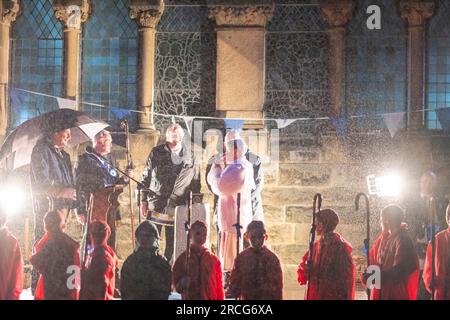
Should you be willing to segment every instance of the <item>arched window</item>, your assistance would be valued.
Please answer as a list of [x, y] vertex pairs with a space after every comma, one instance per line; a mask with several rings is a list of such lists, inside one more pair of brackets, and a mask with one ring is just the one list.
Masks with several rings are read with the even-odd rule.
[[21, 3], [22, 13], [13, 25], [11, 45], [11, 59], [12, 63], [11, 74], [10, 100], [11, 112], [11, 126], [15, 127], [21, 123], [42, 113], [58, 108], [56, 99], [42, 95], [61, 96], [63, 54], [62, 25], [54, 16], [53, 0], [23, 0]]
[[427, 107], [429, 110], [426, 114], [427, 125], [429, 129], [442, 129], [437, 117], [435, 110], [441, 108], [446, 108], [450, 107], [450, 21], [449, 17], [450, 13], [450, 3], [446, 0], [439, 0], [436, 15], [429, 21], [428, 36], [428, 70], [427, 93], [426, 97], [427, 101]]
[[[208, 10], [205, 1], [166, 1], [165, 9], [157, 28], [156, 68], [155, 81], [155, 112], [174, 115], [189, 115], [206, 116], [211, 115], [215, 111], [216, 43], [215, 33], [212, 20], [208, 18]], [[172, 121], [168, 117], [154, 116], [155, 126], [162, 131]]]
[[[267, 117], [278, 118], [318, 117], [327, 115], [329, 108], [328, 77], [329, 40], [327, 24], [322, 16], [320, 5], [316, 3], [294, 3], [290, 1], [279, 1], [276, 5], [273, 17], [267, 26], [266, 43], [266, 68], [265, 101], [264, 111]], [[295, 130], [296, 126], [290, 126], [289, 129]], [[302, 123], [298, 122], [297, 126]]]
[[366, 12], [367, 8], [375, 3], [371, 0], [357, 0], [356, 9], [353, 19], [347, 25], [346, 51], [346, 108], [348, 116], [362, 116], [353, 120], [354, 128], [373, 129], [379, 129], [384, 128], [383, 118], [379, 114], [406, 111], [406, 98], [407, 38], [406, 23], [398, 14], [395, 1], [387, 0], [375, 2], [381, 9], [381, 30], [369, 30], [366, 23], [369, 16]]
[[[138, 31], [137, 24], [128, 17], [127, 0], [92, 0], [91, 5], [91, 16], [84, 25], [82, 45], [82, 101], [116, 108], [131, 109], [136, 110], [136, 80], [138, 49], [137, 44], [137, 35]], [[114, 125], [117, 119], [109, 109], [86, 104], [82, 104], [83, 110]]]

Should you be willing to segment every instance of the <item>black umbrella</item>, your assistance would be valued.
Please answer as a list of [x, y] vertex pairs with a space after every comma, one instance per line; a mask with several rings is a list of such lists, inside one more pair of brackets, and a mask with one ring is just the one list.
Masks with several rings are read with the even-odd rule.
[[12, 131], [5, 140], [0, 149], [0, 168], [5, 171], [10, 171], [26, 165], [30, 164], [32, 150], [38, 141], [46, 132], [53, 131], [63, 128], [71, 128], [71, 137], [68, 146], [72, 147], [90, 140], [99, 132], [110, 125], [106, 122], [99, 120], [88, 114], [70, 109], [59, 109], [38, 116], [23, 123]]

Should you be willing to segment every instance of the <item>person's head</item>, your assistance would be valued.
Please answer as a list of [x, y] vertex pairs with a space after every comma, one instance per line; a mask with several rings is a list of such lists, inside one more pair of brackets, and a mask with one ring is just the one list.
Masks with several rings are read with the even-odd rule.
[[246, 234], [245, 232], [245, 237], [249, 242], [252, 248], [258, 249], [262, 248], [265, 242], [268, 238], [268, 236], [266, 233], [265, 224], [261, 221], [257, 221], [255, 220], [250, 223], [247, 227]]
[[92, 222], [90, 227], [90, 231], [92, 242], [94, 247], [99, 247], [97, 246], [105, 245], [110, 236], [111, 232], [110, 228], [106, 223], [99, 221], [95, 220], [97, 221]]
[[387, 232], [389, 231], [389, 227], [386, 221], [386, 212], [383, 210], [381, 210], [380, 215], [380, 224], [382, 232], [383, 233]]
[[159, 233], [157, 228], [151, 221], [147, 220], [141, 223], [137, 228], [135, 232], [135, 236], [138, 244], [140, 248], [146, 249], [159, 248]]
[[109, 131], [105, 130], [103, 130], [94, 136], [93, 143], [93, 147], [98, 154], [103, 155], [109, 154], [111, 152], [112, 142], [112, 137]]
[[316, 230], [317, 234], [321, 236], [334, 231], [339, 223], [339, 217], [337, 213], [333, 210], [331, 209], [323, 209], [316, 213]]
[[58, 233], [63, 231], [65, 227], [65, 217], [64, 219], [65, 214], [63, 210], [60, 210], [56, 211], [51, 211], [47, 213], [44, 217], [44, 225], [45, 231], [49, 233], [49, 234], [53, 234]]
[[434, 191], [436, 184], [436, 175], [435, 173], [431, 171], [427, 171], [421, 176], [420, 183], [420, 193], [423, 195], [432, 195]]
[[404, 221], [404, 211], [400, 206], [396, 205], [389, 205], [382, 209], [381, 217], [382, 221], [382, 222], [388, 229], [391, 233], [400, 229], [403, 221]]
[[71, 130], [69, 129], [64, 129], [59, 131], [51, 133], [51, 135], [52, 141], [55, 146], [59, 148], [63, 148], [67, 146], [71, 138]]
[[7, 214], [4, 209], [0, 206], [0, 229], [4, 227], [6, 225], [7, 221]]
[[169, 144], [174, 145], [181, 144], [182, 140], [183, 142], [184, 134], [185, 134], [183, 129], [179, 124], [175, 123], [176, 124], [172, 124], [167, 128], [166, 133], [166, 140]]
[[242, 139], [237, 139], [235, 140], [228, 141], [225, 148], [226, 150], [226, 162], [229, 163], [237, 159], [239, 159], [246, 155], [247, 150], [247, 146], [245, 143]]
[[207, 225], [203, 222], [198, 220], [192, 224], [191, 227], [191, 235], [193, 245], [202, 246], [205, 244], [207, 237], [208, 230]]

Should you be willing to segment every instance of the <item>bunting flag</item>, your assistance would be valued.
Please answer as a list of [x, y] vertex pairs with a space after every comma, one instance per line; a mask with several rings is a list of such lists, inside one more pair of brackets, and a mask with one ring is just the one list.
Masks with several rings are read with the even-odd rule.
[[121, 119], [126, 118], [131, 116], [131, 111], [127, 109], [115, 108], [110, 108], [110, 109], [113, 114], [117, 119]]
[[241, 130], [244, 124], [244, 120], [238, 119], [223, 119], [224, 121], [225, 127], [226, 129], [230, 129], [238, 131]]
[[59, 109], [70, 109], [75, 110], [77, 109], [76, 102], [75, 100], [67, 99], [58, 97], [56, 98]]
[[392, 139], [401, 127], [402, 127], [405, 114], [405, 112], [397, 112], [395, 113], [391, 113], [383, 114], [382, 116], [385, 124], [391, 136]]
[[441, 109], [436, 109], [436, 111], [437, 117], [441, 125], [443, 130], [446, 132], [450, 132], [450, 108], [439, 108]]
[[172, 114], [171, 119], [172, 124], [176, 124], [175, 116], [173, 115]]
[[194, 118], [195, 117], [186, 116], [184, 116], [182, 117], [185, 123], [187, 129], [190, 136], [192, 136], [192, 126]]
[[347, 124], [347, 120], [344, 116], [340, 116], [338, 117], [334, 117], [330, 119], [332, 126], [335, 128], [338, 135], [343, 141], [345, 141], [347, 137], [347, 133], [348, 129]]
[[296, 121], [296, 119], [278, 119], [274, 121], [278, 124], [277, 125], [278, 129], [282, 129], [288, 126]]

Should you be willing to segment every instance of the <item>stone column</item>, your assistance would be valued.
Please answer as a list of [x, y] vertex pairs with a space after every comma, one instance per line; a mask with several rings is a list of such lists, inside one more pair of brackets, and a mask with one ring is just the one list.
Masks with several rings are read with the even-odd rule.
[[[248, 118], [263, 119], [263, 113], [265, 81], [265, 43], [266, 25], [272, 18], [275, 6], [274, 1], [268, 0], [252, 1], [248, 0], [234, 1], [208, 0], [209, 17], [215, 20], [217, 27], [217, 56], [216, 79], [216, 109], [219, 115], [228, 118]], [[261, 127], [261, 121], [246, 122], [246, 127]]]
[[425, 39], [425, 33], [424, 29], [426, 20], [433, 15], [436, 3], [432, 0], [400, 0], [399, 7], [400, 16], [407, 21], [408, 29], [408, 125], [409, 129], [415, 130], [424, 128], [424, 119], [422, 110], [424, 105], [424, 93]]
[[10, 115], [10, 111], [8, 103], [9, 97], [8, 93], [9, 77], [10, 69], [9, 71], [10, 53], [10, 40], [11, 24], [15, 21], [20, 8], [19, 0], [0, 0], [0, 142], [2, 141], [6, 134], [9, 127]]
[[164, 11], [164, 4], [163, 0], [130, 0], [130, 6], [129, 15], [131, 19], [135, 19], [139, 27], [139, 34], [138, 45], [139, 47], [137, 84], [138, 90], [137, 102], [139, 111], [144, 112], [139, 114], [139, 130], [151, 132], [155, 130], [153, 119], [154, 101], [155, 73], [155, 65], [156, 27]]
[[62, 96], [69, 99], [78, 100], [79, 75], [80, 65], [80, 46], [81, 24], [88, 19], [90, 11], [90, 5], [88, 0], [55, 0], [54, 5], [55, 17], [63, 24], [64, 30], [64, 51], [63, 74], [63, 89]]
[[355, 4], [353, 0], [343, 0], [339, 1], [331, 0], [321, 0], [320, 3], [323, 15], [329, 26], [330, 55], [329, 64], [329, 77], [330, 99], [331, 107], [330, 116], [339, 116], [344, 111], [343, 106], [345, 102], [345, 37], [346, 25], [351, 19], [355, 8]]

